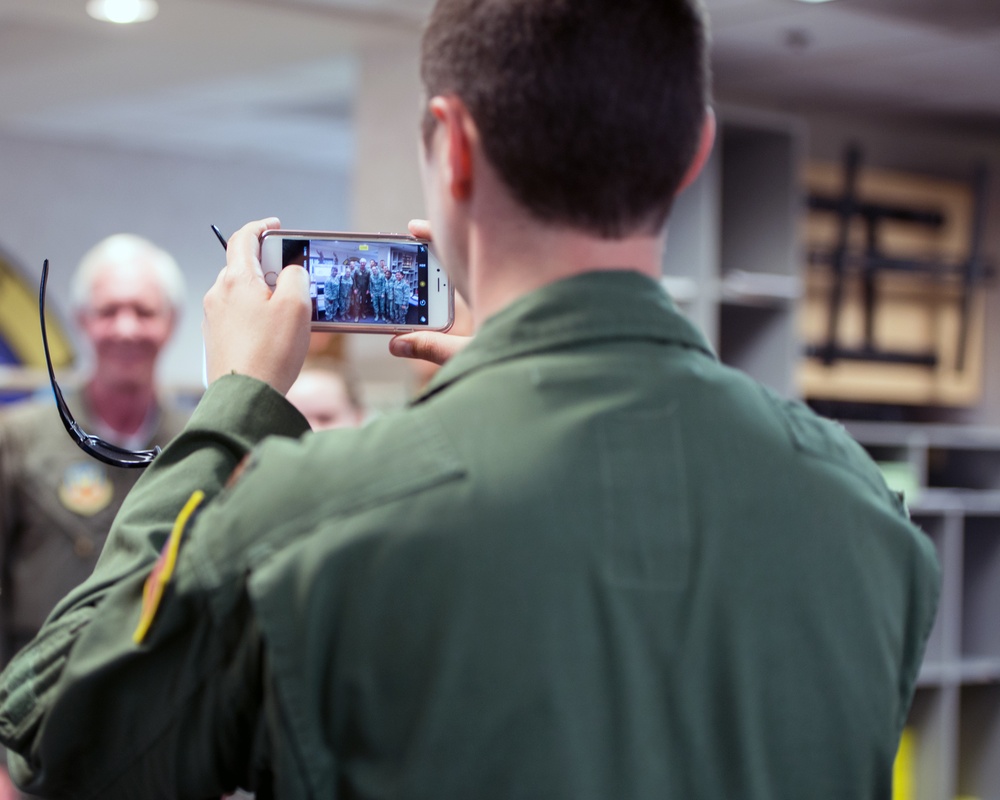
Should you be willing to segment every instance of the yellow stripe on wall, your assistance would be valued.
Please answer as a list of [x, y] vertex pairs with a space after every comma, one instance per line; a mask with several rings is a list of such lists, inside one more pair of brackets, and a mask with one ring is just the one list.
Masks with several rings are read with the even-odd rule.
[[[30, 285], [8, 258], [0, 254], [0, 335], [23, 366], [44, 368], [45, 364], [38, 313], [38, 287]], [[47, 329], [50, 352], [54, 366], [63, 368], [74, 361], [74, 350], [61, 324], [48, 313], [47, 318]]]

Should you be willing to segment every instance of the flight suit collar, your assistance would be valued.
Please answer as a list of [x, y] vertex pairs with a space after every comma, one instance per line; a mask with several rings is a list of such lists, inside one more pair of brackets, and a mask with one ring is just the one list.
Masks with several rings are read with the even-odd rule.
[[693, 324], [680, 314], [667, 294], [657, 282], [635, 271], [604, 271], [588, 273], [552, 283], [517, 300], [487, 320], [467, 347], [442, 366], [414, 402], [419, 402], [473, 371], [504, 360], [580, 344], [621, 339], [647, 339], [691, 348], [715, 359], [715, 354], [704, 337]]
[[155, 395], [153, 407], [149, 411], [140, 431], [125, 440], [101, 422], [98, 414], [91, 404], [87, 394], [83, 387], [64, 390], [64, 397], [77, 423], [88, 433], [97, 435], [119, 446], [130, 448], [145, 448], [154, 443], [163, 443], [175, 434], [176, 430], [168, 434], [165, 410], [167, 406], [159, 395]]

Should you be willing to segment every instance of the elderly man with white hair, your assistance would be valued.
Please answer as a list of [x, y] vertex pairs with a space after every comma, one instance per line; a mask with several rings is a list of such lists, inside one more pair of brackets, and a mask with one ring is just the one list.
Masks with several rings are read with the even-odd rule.
[[[104, 465], [76, 446], [63, 429], [50, 395], [11, 406], [0, 413], [0, 664], [5, 664], [37, 631], [57, 601], [92, 572], [115, 514], [142, 471]], [[70, 287], [75, 319], [93, 353], [89, 377], [79, 390], [66, 392], [67, 403], [83, 429], [123, 448], [164, 446], [182, 428], [187, 416], [158, 397], [155, 379], [157, 359], [173, 333], [183, 303], [184, 279], [173, 257], [150, 242], [132, 234], [117, 234], [101, 241], [82, 258]], [[6, 796], [6, 773], [0, 766], [0, 799]]]
[[[51, 395], [6, 408], [0, 416], [0, 649], [2, 664], [33, 636], [57, 601], [91, 573], [118, 507], [142, 471], [104, 465], [76, 446], [63, 429]], [[71, 291], [75, 319], [93, 354], [88, 378], [78, 390], [65, 392], [68, 405], [83, 429], [119, 447], [139, 448], [166, 444], [183, 426], [186, 416], [159, 398], [155, 380], [157, 359], [173, 333], [183, 303], [184, 279], [173, 257], [147, 240], [130, 234], [117, 234], [98, 243], [84, 256], [74, 276]]]

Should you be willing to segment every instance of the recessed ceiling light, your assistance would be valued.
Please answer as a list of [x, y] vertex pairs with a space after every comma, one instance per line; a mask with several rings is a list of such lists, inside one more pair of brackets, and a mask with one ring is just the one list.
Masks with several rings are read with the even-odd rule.
[[120, 24], [127, 24], [147, 21], [155, 17], [158, 11], [157, 3], [153, 0], [89, 0], [86, 7], [87, 12], [93, 19]]

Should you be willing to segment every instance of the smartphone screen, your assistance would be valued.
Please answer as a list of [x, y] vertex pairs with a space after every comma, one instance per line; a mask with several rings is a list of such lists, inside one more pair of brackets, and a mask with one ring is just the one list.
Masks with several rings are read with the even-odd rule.
[[[266, 269], [297, 264], [306, 268], [309, 274], [313, 329], [357, 330], [393, 332], [424, 329], [443, 330], [450, 326], [453, 315], [453, 302], [450, 282], [424, 241], [402, 236], [391, 237], [356, 234], [296, 234], [280, 231], [269, 231], [262, 241], [262, 261]], [[280, 253], [280, 265], [274, 262]]]

